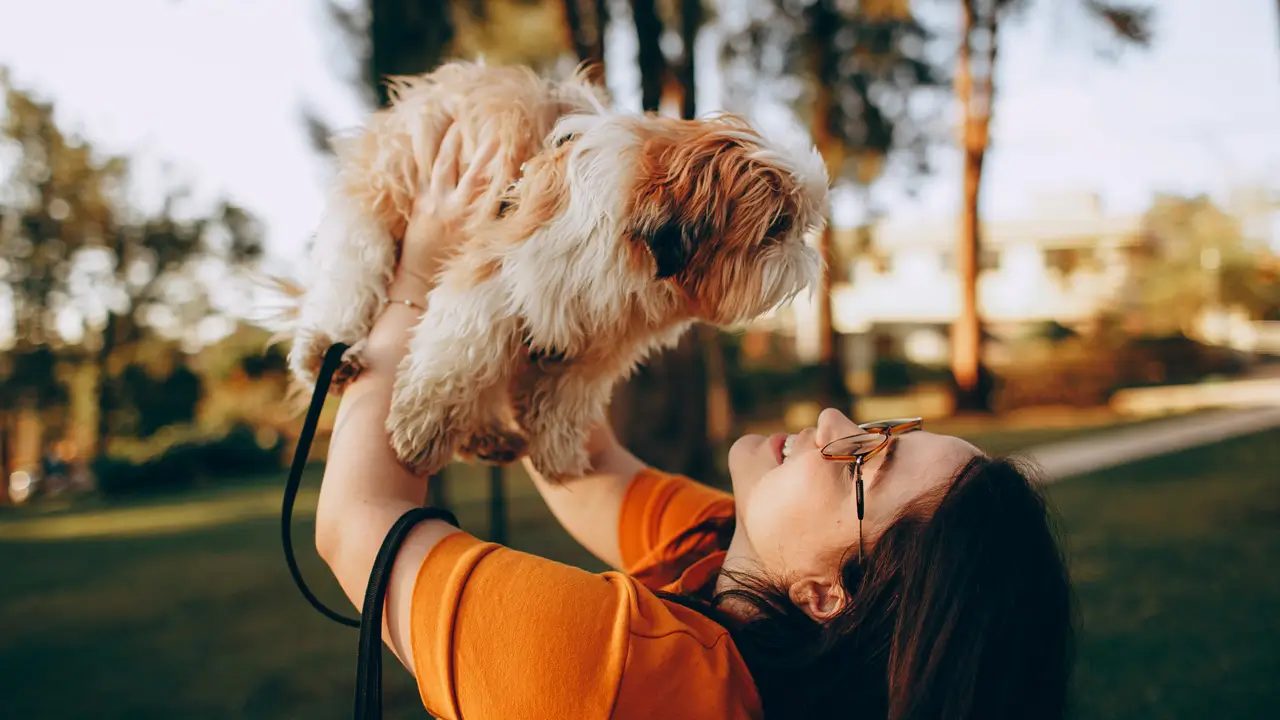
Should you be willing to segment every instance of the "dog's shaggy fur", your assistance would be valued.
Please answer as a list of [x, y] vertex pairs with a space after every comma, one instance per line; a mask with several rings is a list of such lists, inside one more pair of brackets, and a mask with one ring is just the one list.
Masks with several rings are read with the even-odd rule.
[[816, 278], [821, 263], [804, 236], [822, 226], [827, 195], [826, 169], [812, 146], [794, 154], [774, 147], [734, 116], [695, 121], [618, 114], [606, 111], [601, 93], [577, 77], [556, 84], [521, 68], [452, 62], [423, 77], [396, 79], [393, 105], [375, 114], [363, 130], [336, 143], [340, 174], [311, 252], [312, 268], [296, 314], [290, 363], [295, 376], [310, 385], [326, 348], [339, 341], [352, 346], [337, 377], [339, 387], [359, 373], [361, 346], [385, 298], [422, 169], [421, 148], [437, 139], [451, 120], [463, 126], [465, 159], [491, 133], [501, 137], [503, 173], [490, 190], [502, 209], [495, 217], [480, 217], [468, 229], [469, 239], [442, 269], [398, 374], [387, 426], [400, 460], [416, 472], [438, 472], [456, 453], [490, 462], [509, 462], [527, 451], [536, 469], [552, 480], [571, 478], [589, 469], [584, 440], [591, 423], [601, 420], [612, 388], [653, 350], [674, 345], [694, 321], [730, 326], [751, 319], [790, 299]]

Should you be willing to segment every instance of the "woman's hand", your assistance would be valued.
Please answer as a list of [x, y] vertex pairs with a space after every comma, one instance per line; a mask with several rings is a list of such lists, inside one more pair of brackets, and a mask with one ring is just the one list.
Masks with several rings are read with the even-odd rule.
[[426, 296], [435, 283], [435, 278], [444, 262], [466, 239], [465, 229], [468, 221], [477, 213], [492, 211], [480, 203], [493, 176], [495, 161], [498, 156], [498, 143], [492, 138], [482, 144], [469, 164], [462, 163], [462, 132], [459, 125], [452, 123], [441, 136], [437, 146], [423, 149], [426, 156], [421, 162], [420, 193], [415, 199], [403, 241], [400, 262], [388, 296], [394, 301], [408, 300], [418, 305], [424, 305]]

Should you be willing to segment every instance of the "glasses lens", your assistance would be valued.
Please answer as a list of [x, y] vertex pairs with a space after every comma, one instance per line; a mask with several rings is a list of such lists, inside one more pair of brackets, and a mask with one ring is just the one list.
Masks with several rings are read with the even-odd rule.
[[850, 457], [865, 454], [874, 450], [887, 439], [883, 433], [865, 433], [834, 441], [823, 448], [822, 455], [829, 457]]

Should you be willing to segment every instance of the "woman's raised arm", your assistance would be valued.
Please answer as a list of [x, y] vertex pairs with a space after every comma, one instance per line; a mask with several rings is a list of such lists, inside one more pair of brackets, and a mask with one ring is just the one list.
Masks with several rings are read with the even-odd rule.
[[585, 476], [559, 484], [549, 483], [525, 458], [524, 465], [534, 483], [556, 518], [575, 539], [594, 555], [616, 569], [623, 569], [619, 537], [619, 521], [624, 498], [631, 480], [645, 467], [644, 463], [619, 443], [607, 422], [593, 427], [588, 440], [588, 450], [593, 470]]

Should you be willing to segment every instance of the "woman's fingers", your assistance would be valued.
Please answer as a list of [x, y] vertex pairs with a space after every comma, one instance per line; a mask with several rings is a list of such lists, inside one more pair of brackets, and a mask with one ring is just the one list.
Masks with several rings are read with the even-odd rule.
[[411, 139], [414, 154], [417, 164], [417, 186], [420, 191], [425, 191], [430, 186], [432, 175], [432, 170], [440, 153], [441, 145], [448, 131], [454, 124], [450, 118], [438, 132], [432, 132], [427, 126], [419, 126], [412, 132]]
[[491, 138], [482, 145], [472, 159], [470, 165], [458, 183], [457, 189], [460, 196], [469, 200], [484, 189], [484, 184], [493, 178], [493, 166], [498, 154], [500, 145], [497, 140]]
[[441, 141], [440, 149], [433, 163], [432, 170], [431, 185], [433, 192], [444, 193], [455, 187], [458, 180], [458, 168], [462, 136], [461, 129], [457, 123], [452, 123]]

